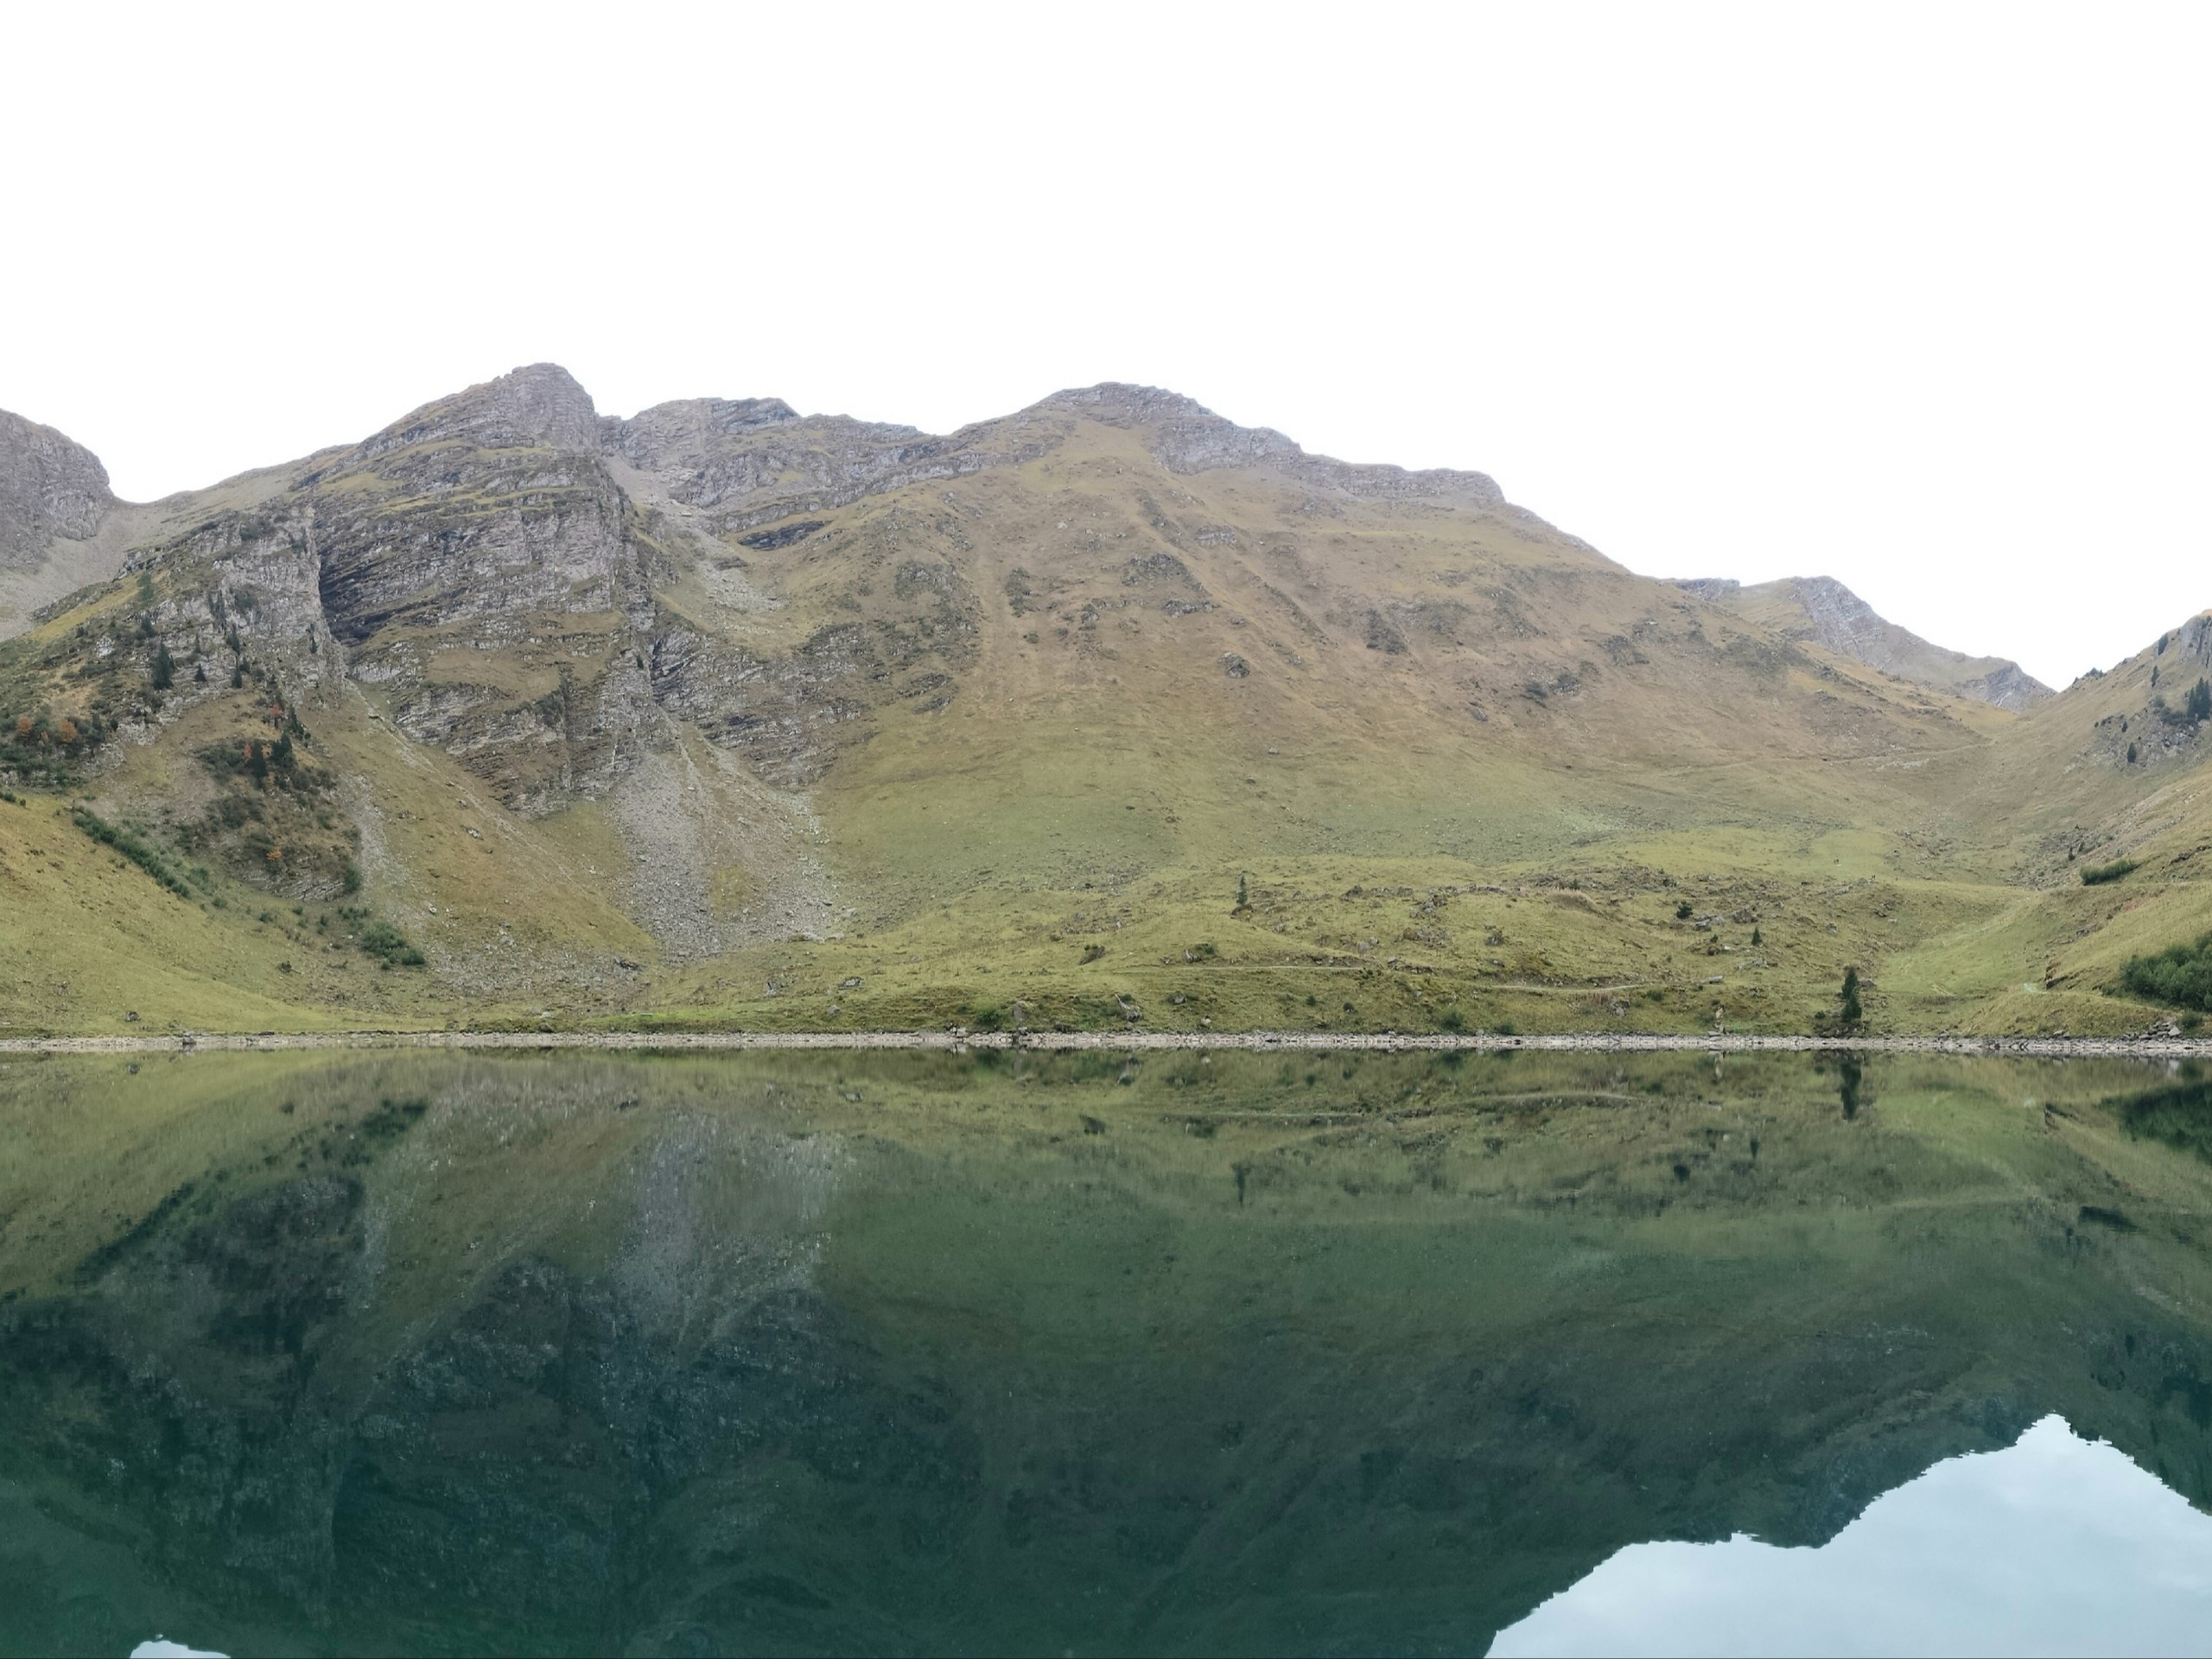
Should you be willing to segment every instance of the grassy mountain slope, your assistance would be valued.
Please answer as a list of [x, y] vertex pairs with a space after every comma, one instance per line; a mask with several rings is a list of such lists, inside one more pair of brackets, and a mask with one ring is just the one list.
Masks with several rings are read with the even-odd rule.
[[[124, 569], [0, 646], [0, 762], [59, 834], [77, 800], [194, 876], [181, 896], [126, 859], [116, 902], [156, 918], [129, 938], [99, 920], [72, 947], [146, 965], [67, 1004], [0, 987], [0, 1024], [105, 1030], [128, 1012], [179, 1025], [590, 1020], [830, 1027], [965, 1022], [1261, 1026], [1802, 1029], [1856, 964], [1875, 1020], [1895, 1027], [2140, 1026], [2146, 1011], [2095, 995], [2130, 942], [2195, 924], [2187, 862], [2163, 867], [2157, 904], [2106, 916], [2116, 893], [2080, 889], [2064, 854], [2187, 840], [2199, 727], [2167, 721], [2131, 765], [2113, 721], [2157, 719], [2126, 667], [2018, 713], [1886, 672], [1737, 603], [1636, 576], [1505, 500], [1487, 477], [1342, 465], [1149, 389], [1102, 385], [944, 438], [752, 402], [691, 401], [609, 420], [562, 371], [541, 365], [427, 406], [363, 442], [142, 510]], [[73, 913], [72, 867], [25, 855], [5, 929], [46, 978], [41, 918]], [[264, 909], [350, 963], [347, 932], [378, 944], [375, 982], [273, 969]]]
[[[2102, 1029], [2115, 1008], [2105, 995], [2126, 959], [2212, 932], [2212, 789], [2204, 767], [2204, 726], [2183, 713], [2190, 690], [2212, 672], [2212, 613], [2200, 613], [2109, 671], [2088, 676], [2032, 709], [1971, 766], [1948, 760], [1933, 775], [1991, 845], [2010, 860], [2013, 901], [1986, 922], [1934, 943], [1900, 967], [1902, 978], [1927, 998], [1971, 1007], [1999, 1029]], [[2118, 866], [2127, 873], [2091, 886], [2082, 875]]]
[[1685, 581], [1679, 584], [1789, 639], [1815, 641], [1831, 651], [1895, 677], [1952, 691], [1967, 697], [2016, 711], [2029, 709], [2052, 693], [2008, 658], [1972, 657], [1938, 646], [1884, 619], [1855, 594], [1833, 577], [1786, 578], [1749, 587], [1725, 579]]

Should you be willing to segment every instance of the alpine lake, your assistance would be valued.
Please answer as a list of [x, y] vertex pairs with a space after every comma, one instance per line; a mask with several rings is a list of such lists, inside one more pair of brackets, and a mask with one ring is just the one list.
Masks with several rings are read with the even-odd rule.
[[1902, 1056], [884, 1052], [641, 1054], [362, 1051], [0, 1058], [0, 1652], [123, 1654], [155, 1637], [226, 1653], [936, 1653], [2203, 1652], [2212, 1640], [2212, 1082], [2188, 1063]]

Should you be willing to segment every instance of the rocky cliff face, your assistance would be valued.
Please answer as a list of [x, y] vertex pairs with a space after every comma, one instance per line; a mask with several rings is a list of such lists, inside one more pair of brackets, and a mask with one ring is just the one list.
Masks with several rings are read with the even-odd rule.
[[33, 569], [41, 563], [54, 540], [84, 541], [93, 536], [114, 500], [104, 467], [93, 454], [56, 431], [0, 410], [0, 571]]

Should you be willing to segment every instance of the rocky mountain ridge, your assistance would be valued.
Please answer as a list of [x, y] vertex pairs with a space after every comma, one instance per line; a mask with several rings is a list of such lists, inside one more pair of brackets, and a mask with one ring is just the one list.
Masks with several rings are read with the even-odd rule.
[[1936, 646], [1884, 618], [1853, 591], [1830, 576], [1784, 579], [1749, 587], [1732, 579], [1681, 579], [1675, 584], [1707, 600], [1748, 615], [1760, 615], [1789, 638], [1810, 640], [1870, 667], [2008, 709], [2022, 710], [2054, 694], [2010, 659], [1972, 657]]
[[[0, 646], [0, 781], [65, 791], [193, 868], [295, 906], [371, 904], [419, 945], [438, 1000], [576, 995], [624, 1008], [673, 974], [691, 999], [787, 999], [794, 984], [841, 985], [778, 951], [921, 931], [912, 963], [1003, 936], [986, 972], [1101, 928], [1091, 893], [1158, 893], [1153, 918], [1267, 861], [1290, 890], [1337, 893], [1267, 923], [1302, 973], [1410, 962], [1427, 973], [1621, 985], [1675, 948], [1584, 903], [1592, 919], [1520, 950], [1414, 915], [1395, 954], [1360, 911], [1418, 861], [1432, 885], [1489, 891], [1506, 868], [1545, 870], [1624, 906], [1713, 835], [1780, 835], [1743, 877], [1771, 898], [1781, 870], [1832, 871], [1823, 836], [1882, 836], [1902, 868], [2040, 881], [2114, 813], [2196, 766], [2200, 731], [2151, 664], [2057, 699], [1889, 626], [1836, 583], [1676, 585], [1642, 579], [1506, 499], [1484, 474], [1347, 465], [1154, 389], [1105, 384], [941, 436], [752, 400], [690, 399], [610, 418], [563, 370], [540, 364], [424, 405], [360, 442], [141, 508], [40, 482], [41, 524], [91, 524], [104, 572]], [[1870, 899], [1864, 928], [1799, 955], [1809, 981], [1874, 945], [1897, 901]], [[293, 954], [269, 988], [284, 999], [340, 994]], [[1993, 830], [2030, 771], [2037, 828]], [[1952, 914], [1956, 885], [1929, 888], [1929, 925]], [[1154, 958], [1213, 960], [1168, 937]], [[849, 995], [829, 995], [813, 1018], [849, 1018]], [[1666, 974], [1676, 1002], [1708, 976]], [[1757, 914], [1751, 887], [1716, 915]], [[1107, 1007], [1146, 1007], [1134, 981]]]

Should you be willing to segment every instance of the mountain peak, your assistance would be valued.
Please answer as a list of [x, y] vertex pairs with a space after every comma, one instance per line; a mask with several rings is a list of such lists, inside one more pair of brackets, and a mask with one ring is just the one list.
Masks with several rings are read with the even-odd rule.
[[1274, 428], [1243, 428], [1190, 397], [1161, 388], [1107, 381], [1090, 387], [1061, 391], [1041, 401], [1026, 414], [1059, 412], [1113, 426], [1149, 429], [1154, 454], [1172, 473], [1192, 474], [1234, 467], [1262, 467], [1286, 474], [1311, 487], [1365, 499], [1451, 496], [1483, 506], [1502, 505], [1504, 498], [1497, 483], [1485, 474], [1447, 469], [1408, 470], [1394, 465], [1351, 463], [1312, 454]]
[[600, 421], [589, 393], [563, 368], [550, 362], [526, 365], [417, 409], [365, 442], [359, 452], [361, 460], [417, 444], [460, 441], [486, 448], [543, 448], [590, 451], [600, 448]]
[[639, 466], [650, 467], [671, 464], [702, 465], [724, 441], [796, 423], [801, 416], [780, 397], [735, 399], [697, 398], [669, 401], [642, 410], [626, 421], [608, 420], [601, 424], [605, 446]]

